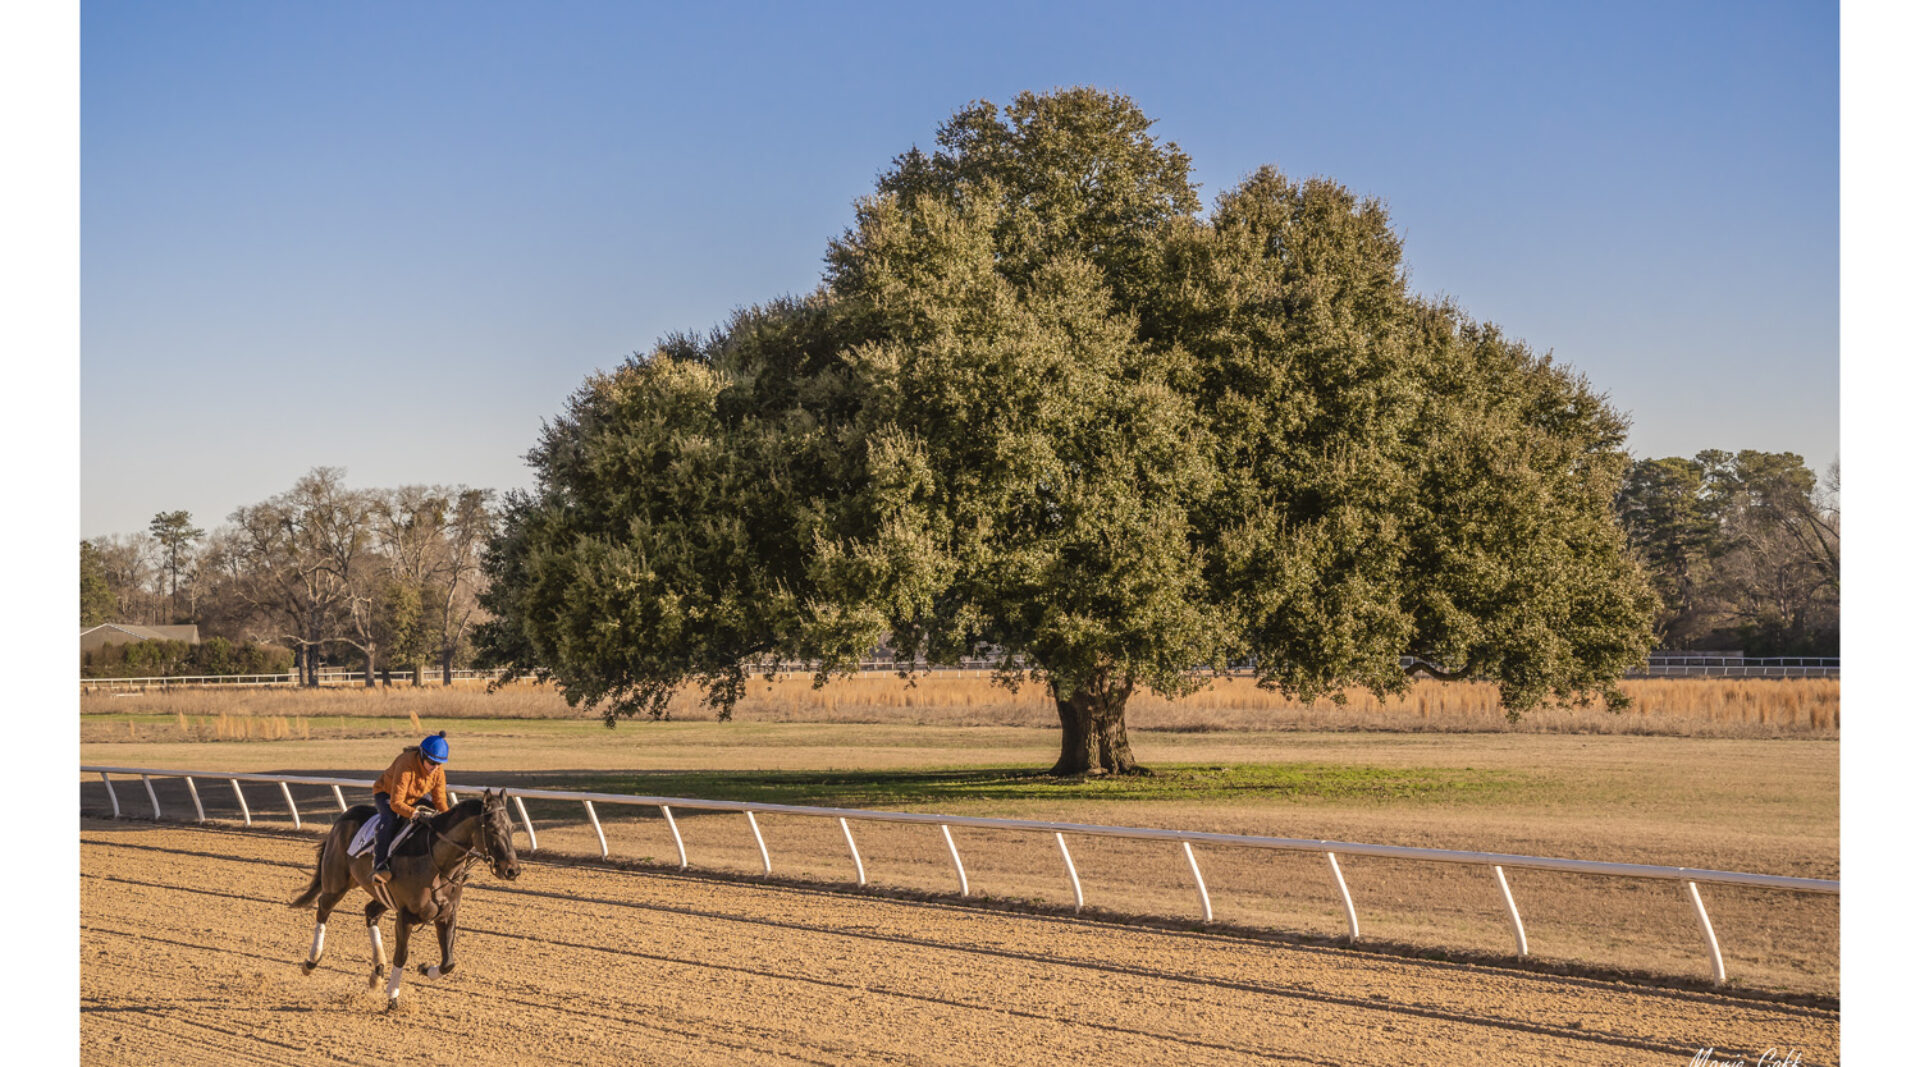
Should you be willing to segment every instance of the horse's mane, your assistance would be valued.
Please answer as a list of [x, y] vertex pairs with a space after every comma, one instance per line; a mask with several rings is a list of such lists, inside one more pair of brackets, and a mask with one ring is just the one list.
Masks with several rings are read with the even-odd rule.
[[480, 815], [484, 808], [484, 799], [475, 797], [463, 800], [453, 805], [445, 812], [436, 814], [432, 819], [436, 831], [444, 831], [465, 817]]

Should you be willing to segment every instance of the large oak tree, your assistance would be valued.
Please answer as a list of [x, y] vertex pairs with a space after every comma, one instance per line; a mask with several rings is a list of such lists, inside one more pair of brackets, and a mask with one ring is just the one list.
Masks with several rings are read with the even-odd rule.
[[1649, 648], [1652, 596], [1609, 512], [1625, 466], [1624, 421], [1579, 377], [1448, 305], [1409, 294], [1386, 210], [1328, 180], [1294, 181], [1263, 167], [1202, 212], [1184, 156], [1127, 98], [1080, 88], [963, 109], [939, 130], [936, 149], [902, 154], [830, 249], [818, 291], [747, 310], [706, 336], [678, 336], [583, 385], [531, 454], [535, 490], [511, 496], [490, 556], [483, 647], [496, 665], [555, 679], [570, 701], [601, 707], [606, 718], [661, 712], [677, 687], [695, 680], [724, 714], [756, 667], [782, 659], [817, 662], [822, 680], [886, 643], [910, 661], [937, 664], [993, 649], [1003, 682], [1047, 686], [1062, 720], [1059, 774], [1135, 771], [1123, 714], [1133, 692], [1187, 693], [1233, 663], [1255, 663], [1261, 684], [1303, 697], [1404, 687], [1407, 656], [1435, 673], [1496, 679], [1510, 710], [1602, 692]]

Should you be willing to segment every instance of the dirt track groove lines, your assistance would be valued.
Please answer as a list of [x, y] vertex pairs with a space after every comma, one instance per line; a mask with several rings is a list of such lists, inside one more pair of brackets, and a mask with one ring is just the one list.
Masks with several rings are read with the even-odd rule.
[[[1001, 955], [1043, 966], [1076, 966], [1178, 983], [1205, 982], [1216, 987], [1266, 995], [1297, 996], [1366, 1010], [1412, 1013], [1482, 1025], [1500, 1025], [1567, 1038], [1689, 1054], [1693, 1049], [1630, 1034], [1587, 1031], [1584, 1025], [1545, 1024], [1529, 1019], [1498, 1020], [1481, 1011], [1464, 1013], [1460, 1004], [1423, 1003], [1405, 1004], [1404, 974], [1389, 974], [1384, 985], [1395, 999], [1380, 1003], [1358, 996], [1338, 997], [1303, 989], [1297, 983], [1196, 978], [1190, 971], [1202, 969], [1203, 959], [1197, 955], [1182, 957], [1189, 974], [1161, 967], [1117, 966], [1110, 960], [1073, 959], [1052, 948], [1044, 955], [1013, 953], [971, 945], [936, 944], [923, 938], [906, 938], [863, 931], [835, 930], [837, 936], [860, 937], [957, 952]], [[1484, 1006], [1485, 984], [1491, 980], [1529, 988], [1530, 994], [1584, 1002], [1563, 1008], [1581, 1017], [1596, 1014], [1591, 1000], [1608, 998], [1650, 1001], [1677, 1000], [1676, 1008], [1709, 1005], [1719, 1011], [1743, 1015], [1756, 1020], [1787, 1016], [1811, 1016], [1816, 1024], [1831, 1024], [1832, 1017], [1800, 1009], [1696, 994], [1607, 987], [1604, 983], [1521, 972], [1497, 972], [1451, 964], [1394, 960], [1387, 965], [1394, 969], [1424, 971], [1429, 985], [1470, 985], [1460, 1002]], [[675, 911], [684, 915], [735, 922], [761, 923], [804, 933], [824, 932], [822, 927], [627, 901], [595, 900], [601, 904]], [[579, 895], [547, 893], [515, 885], [496, 890], [516, 895], [542, 895], [574, 905], [589, 900]], [[1157, 932], [1156, 939], [1188, 939], [1201, 949], [1214, 948], [1221, 939]], [[1318, 950], [1327, 957], [1350, 964], [1351, 954]], [[1033, 923], [1040, 920], [1016, 916], [992, 916], [1010, 923]], [[1245, 945], [1226, 944], [1243, 952]], [[1281, 951], [1262, 945], [1265, 952]]]
[[[156, 933], [115, 929], [95, 924], [86, 927], [86, 931], [190, 950], [212, 952], [233, 956], [242, 956], [275, 967], [284, 967], [298, 955], [290, 956], [276, 944], [274, 954], [237, 948], [211, 948], [201, 943], [160, 936]], [[632, 1019], [617, 1015], [585, 1011], [555, 998], [544, 1002], [519, 1001], [549, 1011], [576, 1015], [629, 1026], [636, 1025]], [[732, 1045], [693, 1030], [672, 1030], [658, 1026], [641, 1024], [640, 1028], [707, 1044], [738, 1049], [742, 1052], [752, 1052], [750, 1048]], [[316, 970], [315, 980], [333, 970], [356, 984], [364, 984], [368, 964], [364, 961], [349, 970], [340, 970], [336, 952]], [[170, 887], [163, 884], [114, 879], [117, 883], [151, 889], [179, 889], [190, 892], [206, 892], [188, 887]], [[432, 944], [430, 940], [417, 944], [411, 964], [421, 962], [420, 947]], [[462, 996], [476, 996], [472, 991], [454, 990]], [[437, 946], [433, 946], [429, 958], [437, 960]], [[834, 1060], [809, 1060], [805, 1062], [830, 1063]], [[435, 985], [426, 987], [439, 991], [447, 987]], [[424, 984], [428, 981], [410, 975], [417, 982]], [[296, 1050], [301, 1046], [285, 1046]], [[421, 989], [421, 985], [414, 985], [415, 990]], [[280, 1062], [270, 1058], [266, 1062]]]
[[[83, 1060], [87, 1045], [105, 1046], [113, 1041], [85, 1041], [89, 1023], [100, 1029], [100, 1016], [109, 1015], [115, 1025], [143, 1030], [145, 1040], [128, 1062], [155, 1063], [204, 1063], [219, 1060], [277, 1065], [286, 1063], [288, 1054], [310, 1051], [304, 1046], [205, 1021], [175, 1012], [183, 999], [218, 1002], [218, 998], [169, 998], [162, 994], [144, 994], [141, 1006], [116, 1007], [99, 998], [83, 998], [82, 1014]], [[132, 980], [122, 984], [136, 987], [166, 984], [157, 980], [170, 977], [175, 983], [191, 981], [193, 974], [173, 967], [127, 964], [112, 961], [89, 961], [88, 966], [118, 970]], [[174, 1059], [150, 1042], [158, 1037], [191, 1052]], [[263, 1043], [273, 1048], [259, 1048]]]
[[[851, 982], [815, 975], [788, 973], [640, 951], [633, 949], [494, 930], [476, 926], [472, 933], [539, 947], [541, 958], [564, 959], [573, 954], [617, 956], [685, 971], [728, 972], [749, 983], [800, 983], [838, 994], [877, 995], [943, 1008], [1022, 1018], [1068, 1027], [1088, 1027], [1126, 1036], [1159, 1041], [1181, 1047], [1189, 1060], [1192, 1048], [1204, 1048], [1246, 1056], [1292, 1060], [1306, 1059], [1248, 1047], [1206, 1041], [1183, 1035], [1152, 1031], [993, 1004], [935, 996], [868, 983]], [[797, 961], [792, 957], [778, 961], [792, 967]], [[793, 957], [805, 955], [796, 949], [786, 955]], [[1307, 1059], [1317, 1063], [1328, 1061]]]
[[[1044, 954], [1014, 952], [987, 946], [938, 943], [926, 939], [730, 915], [705, 910], [541, 892], [516, 886], [499, 891], [520, 896], [548, 896], [574, 904], [587, 902], [675, 913], [690, 917], [770, 926], [801, 933], [825, 933], [953, 952], [996, 956], [1049, 966], [1070, 966], [1177, 983], [1209, 985], [1219, 989], [1280, 996], [1300, 996], [1364, 1009], [1424, 1013], [1438, 1018], [1459, 1017], [1456, 1010], [1437, 1003], [1416, 1004], [1374, 1003], [1360, 997], [1334, 997], [1309, 991], [1295, 983], [1258, 982], [1208, 977], [1156, 967], [1114, 965], [1113, 961], [1077, 958], [1052, 950]], [[1570, 998], [1578, 995], [1607, 997], [1621, 993], [1619, 988], [1591, 980], [1517, 972], [1497, 972], [1432, 961], [1410, 962], [1413, 969], [1455, 973], [1463, 982], [1480, 985], [1472, 994], [1482, 998], [1488, 977], [1544, 987]], [[1789, 1005], [1757, 1005], [1752, 1002], [1683, 992], [1634, 988], [1630, 996], [1689, 1000], [1731, 1011], [1752, 1011], [1759, 1015], [1803, 1015], [1830, 1022], [1831, 1015]], [[1563, 1026], [1499, 1020], [1482, 1015], [1462, 1019], [1476, 1023], [1506, 1025], [1583, 1040], [1606, 1040], [1608, 1035]], [[1636, 1040], [1629, 1035], [1614, 1035], [1638, 1047], [1675, 1051], [1680, 1046]], [[1334, 950], [1289, 946], [1289, 950], [1329, 955], [1348, 963], [1351, 956]], [[1175, 939], [1194, 936], [1155, 930], [1155, 937]], [[1044, 920], [1061, 926], [1071, 920]], [[1592, 1011], [1590, 1004], [1574, 1010]], [[1012, 921], [1035, 921], [1012, 916]]]
[[802, 983], [844, 993], [876, 995], [946, 1008], [990, 1013], [1072, 1027], [1084, 1027], [1176, 1045], [1293, 1062], [1330, 1063], [1320, 1059], [1287, 1055], [1249, 1047], [1206, 1041], [1191, 1037], [1097, 1021], [1069, 1018], [1064, 1015], [935, 996], [871, 983], [861, 983], [804, 975], [780, 975], [748, 967], [699, 961], [597, 945], [565, 942], [547, 938], [533, 939], [520, 935], [478, 931], [514, 940], [537, 940], [546, 945], [588, 953], [614, 954], [694, 969], [731, 972], [745, 977]]
[[[298, 961], [299, 950], [273, 945], [273, 955], [264, 951], [253, 951], [257, 946], [250, 943], [244, 948], [227, 947], [215, 948], [202, 943], [147, 932], [112, 928], [92, 923], [85, 928], [88, 933], [102, 934], [196, 951], [246, 957], [279, 969]], [[330, 972], [354, 984], [353, 988], [363, 988], [368, 966], [363, 945], [350, 942], [361, 949], [358, 956], [348, 956], [355, 961], [343, 970], [338, 953], [331, 953], [311, 979], [317, 982]], [[559, 997], [542, 1002], [520, 1001], [545, 1010], [575, 1014], [624, 1025], [635, 1025], [634, 1020], [621, 1016], [592, 1012], [569, 1006]], [[468, 990], [457, 990], [411, 975], [409, 984], [415, 992], [431, 990], [430, 996], [450, 991], [463, 996], [493, 996]], [[642, 1029], [655, 1030], [707, 1044], [727, 1045], [695, 1031], [674, 1031], [642, 1024]], [[149, 889], [169, 888], [156, 883], [122, 881], [122, 883]], [[420, 950], [422, 943], [417, 943], [412, 963], [421, 962]], [[437, 960], [437, 945], [429, 958]], [[197, 998], [203, 1002], [217, 998]], [[359, 927], [356, 915], [353, 927]], [[296, 1050], [300, 1046], [286, 1045]]]
[[[1405, 966], [1439, 972], [1457, 972], [1468, 985], [1482, 985], [1489, 974], [1511, 981], [1532, 982], [1548, 988], [1563, 988], [1566, 996], [1621, 993], [1620, 986], [1596, 980], [1518, 971], [1499, 971], [1473, 965], [1427, 960], [1403, 960]], [[800, 932], [832, 933], [926, 947], [940, 945], [922, 937], [902, 937], [855, 929], [829, 929], [821, 916], [811, 925], [727, 914], [652, 901], [600, 899], [601, 904], [669, 912], [691, 917], [774, 926]], [[1631, 996], [1676, 999], [1711, 1005], [1730, 1011], [1749, 1011], [1764, 1015], [1798, 1015], [1824, 1022], [1832, 1020], [1831, 1012], [1785, 1004], [1758, 1002], [1687, 991], [1633, 988]], [[736, 882], [719, 886], [709, 879], [687, 879], [690, 886], [751, 892], [756, 890], [817, 897], [825, 908], [858, 907], [869, 899], [824, 891]], [[550, 896], [574, 904], [588, 899], [575, 894], [537, 890], [520, 885], [509, 886], [477, 880], [469, 890], [470, 898], [495, 893], [517, 896]], [[1046, 923], [1053, 934], [1079, 927], [1105, 937], [1114, 927], [1058, 917], [1038, 918], [1001, 913], [987, 916], [1011, 923]], [[301, 868], [299, 864], [191, 850], [152, 849], [220, 861]], [[1053, 949], [1043, 957], [1019, 956], [1040, 963], [1115, 969], [1109, 960], [1074, 959]], [[1154, 936], [1164, 939], [1197, 939], [1209, 942], [1225, 941], [1239, 949], [1246, 943], [1220, 935], [1158, 930]], [[941, 910], [979, 919], [983, 912], [933, 902], [895, 902], [896, 907]], [[625, 881], [632, 874], [607, 868], [560, 866], [549, 869], [574, 871], [582, 877], [610, 874]], [[1292, 944], [1287, 951], [1348, 959], [1353, 955], [1337, 949]], [[1135, 966], [1133, 972], [1178, 981], [1195, 981], [1192, 974]], [[1228, 979], [1230, 987], [1281, 994], [1296, 988], [1288, 985], [1261, 986]], [[941, 945], [955, 951], [994, 952], [990, 946]], [[684, 876], [650, 872], [651, 879], [670, 880]], [[235, 834], [257, 840], [275, 840], [270, 835]], [[149, 846], [113, 843], [112, 847], [153, 849]], [[1439, 1005], [1426, 1005], [1436, 1010], [1447, 1010]]]
[[[128, 834], [83, 831], [83, 993], [96, 1008], [83, 1014], [83, 1047], [104, 1063], [115, 1055], [102, 1035], [149, 1033], [156, 1010], [202, 1031], [202, 1049], [257, 1035], [302, 1050], [247, 1053], [274, 1062], [388, 1062], [406, 1034], [429, 1034], [472, 1064], [539, 1058], [566, 1062], [1007, 1062], [1117, 1054], [1157, 1061], [1229, 1063], [1268, 1058], [1319, 1063], [1498, 1062], [1678, 1062], [1706, 1043], [1723, 1048], [1797, 1044], [1807, 1063], [1830, 1058], [1837, 1035], [1832, 1015], [1717, 997], [1319, 949], [796, 889], [573, 866], [534, 866], [531, 875], [554, 889], [481, 880], [470, 886], [457, 973], [437, 982], [410, 973], [399, 1019], [384, 1017], [366, 986], [367, 948], [353, 897], [335, 916], [327, 958], [313, 977], [298, 975], [312, 916], [283, 907], [305, 881], [313, 843], [280, 835], [223, 835], [224, 852], [203, 850], [205, 831], [157, 828]], [[179, 993], [209, 985], [208, 974], [245, 978], [255, 983], [226, 986], [231, 1003]], [[416, 941], [413, 964], [438, 957], [431, 934]], [[118, 1003], [148, 1006], [136, 1030], [131, 1012], [99, 1010]]]
[[[212, 1058], [208, 1050], [216, 1051], [221, 1059], [272, 1065], [283, 1063], [285, 1054], [268, 1051], [256, 1051], [255, 1044], [261, 1042], [298, 1053], [300, 1046], [266, 1038], [237, 1033], [229, 1028], [182, 1017], [162, 1014], [155, 1008], [110, 1008], [103, 1005], [90, 1009], [96, 1012], [110, 1011], [116, 1013], [115, 1022], [123, 1026], [146, 1030], [149, 1037], [171, 1038], [174, 1043], [194, 1050], [194, 1060], [203, 1062]], [[160, 1059], [149, 1046], [142, 1050], [142, 1055]], [[82, 1012], [90, 1010], [83, 1005]]]
[[[475, 990], [436, 985], [428, 995], [438, 997], [454, 996], [478, 1002], [504, 1000], [549, 1012], [574, 1015], [600, 1023], [636, 1029], [652, 1036], [673, 1037], [692, 1044], [721, 1047], [742, 1055], [765, 1055], [764, 1051], [691, 1030], [675, 1029], [621, 1015], [590, 1011], [562, 1003], [557, 997], [542, 1001], [525, 1000], [490, 990]], [[283, 968], [289, 963], [286, 957], [224, 949], [136, 932], [94, 926], [90, 931], [185, 948], [231, 955], [242, 955]], [[356, 999], [365, 988], [366, 967], [364, 963], [344, 970], [337, 964], [324, 963], [308, 981], [318, 983], [330, 978], [348, 983], [347, 988], [354, 991], [343, 999]], [[459, 1031], [439, 1023], [424, 1012], [406, 1012], [406, 1024], [415, 1031], [438, 1031], [445, 1037], [458, 1037]], [[236, 1038], [243, 1036], [227, 1028], [181, 1019], [175, 1021]], [[261, 1063], [280, 1064], [286, 1061], [283, 1054], [257, 1055], [241, 1051]], [[830, 1059], [804, 1059], [783, 1053], [780, 1060], [824, 1064], [838, 1062]], [[292, 1051], [309, 1051], [305, 1046], [263, 1038], [259, 1039]], [[101, 1005], [92, 1011], [138, 1011], [148, 1013], [160, 1010], [152, 1007], [114, 1009]], [[377, 993], [365, 992], [366, 1004], [378, 1004]], [[595, 1032], [601, 1039], [611, 1035], [604, 1029]], [[216, 1043], [186, 1042], [197, 1048]], [[204, 1053], [187, 1062], [204, 1062]], [[214, 1001], [219, 998], [193, 998], [201, 1002]], [[369, 1058], [386, 1062], [385, 1055]], [[115, 966], [95, 962], [89, 966]], [[140, 967], [139, 973], [148, 973], [150, 969]]]
[[[899, 991], [869, 989], [868, 992], [883, 992], [893, 995], [956, 1007], [984, 1010], [1071, 1025], [1089, 1025], [1081, 1021], [1065, 1020], [1033, 1012], [1023, 1012], [990, 1005], [963, 1004]], [[1203, 1042], [1195, 1042], [1189, 1038], [1182, 1038], [1176, 1035], [1161, 1035], [1123, 1027], [1102, 1027], [1119, 1033], [1145, 1037], [1156, 1037], [1188, 1045], [1196, 1044], [1216, 1050], [1236, 1053], [1240, 1055], [1260, 1057], [1270, 1055], [1254, 1049]], [[549, 942], [559, 948], [577, 951], [604, 951], [598, 946]], [[138, 882], [125, 884], [139, 884], [142, 888], [161, 889], [167, 888], [157, 883]], [[853, 990], [852, 986], [845, 983], [824, 983], [843, 990]], [[796, 980], [790, 976], [767, 976], [790, 981]], [[139, 936], [130, 931], [114, 931], [129, 936]], [[689, 965], [713, 967], [717, 965], [693, 963]], [[518, 936], [503, 933], [496, 936], [511, 938]], [[1283, 1056], [1278, 1058], [1299, 1060], [1305, 1058]], [[1307, 1062], [1330, 1062], [1314, 1058]], [[551, 1008], [556, 1006], [550, 1003], [542, 1006]], [[744, 970], [740, 968], [729, 968], [737, 971]], [[819, 981], [815, 979], [801, 979], [809, 981]]]
[[[1619, 1040], [1627, 1035], [1609, 1035], [1588, 1033], [1569, 1032], [1563, 1028], [1545, 1028], [1533, 1027], [1534, 1031], [1577, 1040], [1597, 1040], [1611, 1043], [1608, 1039]], [[1355, 998], [1336, 998], [1332, 1002], [1365, 1009], [1380, 1010], [1384, 1008], [1391, 1011], [1395, 1005], [1368, 1004]], [[1177, 975], [1169, 975], [1164, 972], [1147, 971], [1136, 968], [1129, 970], [1137, 976], [1144, 977], [1178, 980], [1184, 980], [1187, 976]], [[1441, 1018], [1454, 1018], [1458, 1021], [1501, 1024], [1501, 1020], [1488, 1019], [1483, 1016], [1463, 1019], [1458, 1017], [1441, 1014]], [[1268, 986], [1248, 986], [1243, 983], [1236, 983], [1238, 987], [1251, 992], [1271, 993], [1280, 991]], [[1678, 1047], [1670, 1045], [1652, 1045], [1653, 1050], [1675, 1051]], [[782, 924], [791, 928], [818, 933], [816, 929], [797, 926], [793, 924]], [[1647, 1043], [1627, 1038], [1628, 1042], [1637, 1047], [1647, 1047]], [[579, 945], [578, 949], [584, 951], [593, 951], [601, 946]], [[506, 887], [503, 891], [518, 895], [527, 891]], [[630, 902], [612, 902], [622, 906], [637, 906]], [[1112, 966], [1105, 964], [1098, 964], [1102, 969], [1113, 970]], [[578, 897], [565, 897], [569, 903], [577, 902]], [[979, 951], [968, 947], [962, 947], [957, 951]], [[730, 916], [710, 916], [723, 919], [734, 919]], [[1017, 958], [1025, 960], [1034, 958], [1021, 956]], [[677, 909], [683, 913], [688, 913], [688, 909]], [[1040, 959], [1034, 962], [1049, 962], [1048, 960]], [[551, 894], [539, 894], [545, 896]]]
[[[1319, 994], [1298, 986], [1200, 980], [1187, 975], [1160, 970], [964, 946], [940, 945], [901, 938], [882, 938], [935, 950], [973, 955], [983, 954], [1026, 963], [1069, 966], [1103, 974], [1145, 980], [1126, 989], [1115, 984], [1113, 1001], [1124, 1003], [1129, 995], [1157, 993], [1160, 1005], [1204, 1010], [1210, 1004], [1205, 992], [1184, 987], [1207, 986], [1215, 991], [1297, 999], [1367, 1011], [1415, 1015], [1438, 1021], [1521, 1031], [1569, 1040], [1685, 1055], [1694, 1051], [1675, 1043], [1651, 1041], [1631, 1035], [1534, 1024], [1483, 1015], [1469, 1015], [1427, 1005], [1412, 1005]], [[1174, 1034], [1149, 1032], [1112, 1023], [1093, 1022], [1083, 1018], [1071, 1023], [1181, 1043], [1193, 1043], [1253, 1055], [1266, 1055], [1256, 1050], [1202, 1041]], [[719, 968], [726, 965], [706, 964], [672, 956], [642, 953], [595, 944], [574, 944], [566, 946], [584, 952], [626, 953], [666, 963]], [[931, 999], [918, 994], [871, 985], [863, 987], [822, 978], [790, 975], [792, 979], [913, 999]], [[1065, 1022], [1065, 1018], [974, 1002], [942, 1000], [946, 1004]], [[1153, 982], [1169, 983], [1173, 990], [1152, 990]], [[531, 935], [511, 934], [506, 936], [525, 939]], [[805, 929], [791, 924], [778, 924], [791, 929]], [[726, 967], [765, 975], [746, 968]], [[496, 933], [476, 927], [476, 932]], [[556, 944], [551, 938], [538, 938]]]
[[[940, 951], [994, 956], [1025, 963], [1061, 965], [1177, 985], [1171, 996], [1160, 990], [1160, 1004], [1204, 1010], [1208, 1003], [1201, 994], [1178, 988], [1187, 985], [1209, 985], [1220, 991], [1295, 998], [1368, 1011], [1421, 1016], [1438, 1021], [1521, 1031], [1573, 1041], [1684, 1055], [1693, 1050], [1668, 1042], [1658, 1042], [1622, 1033], [1599, 1032], [1463, 1013], [1436, 1006], [1331, 996], [1284, 984], [1213, 981], [1159, 969], [1117, 966], [1110, 963], [934, 943], [923, 940], [830, 930], [790, 923], [764, 923], [796, 932], [879, 939]], [[1066, 1024], [1099, 1028], [1116, 1033], [1255, 1056], [1271, 1055], [1260, 1050], [1119, 1025], [980, 1003], [927, 997], [909, 992], [790, 974], [776, 977], [847, 990], [857, 990]], [[532, 940], [584, 953], [622, 953], [660, 963], [732, 971], [772, 978], [771, 972], [611, 948], [598, 944], [566, 942], [491, 929], [471, 922], [463, 928], [462, 935], [490, 935], [525, 941]], [[652, 906], [507, 888], [505, 893], [623, 907], [644, 907], [729, 922], [764, 922], [684, 908], [661, 909]], [[108, 880], [154, 888], [226, 896], [265, 904], [269, 901], [192, 887], [130, 881], [107, 876]], [[1115, 1002], [1151, 992], [1144, 987], [1113, 991]]]
[[[629, 1015], [586, 1010], [562, 995], [537, 999], [455, 989], [409, 974], [410, 995], [440, 997], [449, 994], [478, 999], [504, 999], [543, 1011], [587, 1018], [602, 1026], [596, 1033], [605, 1038], [607, 1024], [637, 1029], [656, 1036], [669, 1036], [700, 1045], [723, 1048], [736, 1055], [768, 1055], [763, 1049], [720, 1039], [711, 1032], [713, 1019], [699, 1016], [682, 1016], [683, 1028], [675, 1029], [655, 1023], [638, 1022]], [[148, 932], [118, 929], [91, 923], [87, 931], [189, 950], [241, 956], [283, 969], [297, 960], [300, 949], [274, 945], [271, 956], [250, 943], [244, 947], [212, 948], [204, 944]], [[106, 882], [153, 891], [175, 891], [228, 897], [283, 910], [284, 901], [229, 894], [193, 887], [99, 876], [90, 876]], [[331, 952], [311, 981], [322, 982], [331, 971], [357, 988], [364, 988], [366, 969], [363, 946], [352, 968], [340, 971], [338, 952]], [[822, 1046], [818, 1050], [823, 1058], [800, 1057], [790, 1048], [779, 1053], [779, 1060], [824, 1064], [846, 1062], [848, 1050]], [[764, 1027], [748, 1027], [748, 1035], [791, 1044], [795, 1035]], [[430, 939], [417, 941], [412, 964], [422, 961], [422, 949], [431, 946], [428, 959], [437, 959], [437, 948]], [[352, 926], [359, 927], [356, 914]], [[266, 1062], [281, 1062], [271, 1057]]]

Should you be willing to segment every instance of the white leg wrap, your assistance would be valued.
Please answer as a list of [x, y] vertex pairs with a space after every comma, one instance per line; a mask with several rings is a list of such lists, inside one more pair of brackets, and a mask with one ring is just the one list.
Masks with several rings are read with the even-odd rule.
[[368, 924], [368, 929], [374, 961], [377, 965], [384, 966], [387, 961], [381, 933], [377, 924]]
[[314, 931], [309, 963], [317, 963], [321, 957], [325, 940], [326, 926], [325, 922], [317, 922]]
[[402, 980], [402, 974], [404, 967], [396, 966], [391, 969], [387, 985], [387, 996], [390, 1002], [397, 1001]]
[[441, 969], [437, 964], [429, 966], [426, 972], [426, 976], [431, 979], [436, 979], [441, 977]]

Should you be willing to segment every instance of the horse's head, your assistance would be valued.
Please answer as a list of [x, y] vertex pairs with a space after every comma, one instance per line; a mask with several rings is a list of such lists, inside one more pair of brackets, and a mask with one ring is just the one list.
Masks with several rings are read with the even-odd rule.
[[496, 876], [509, 880], [517, 878], [520, 872], [513, 840], [513, 823], [506, 804], [504, 790], [484, 792], [479, 832], [480, 844]]

